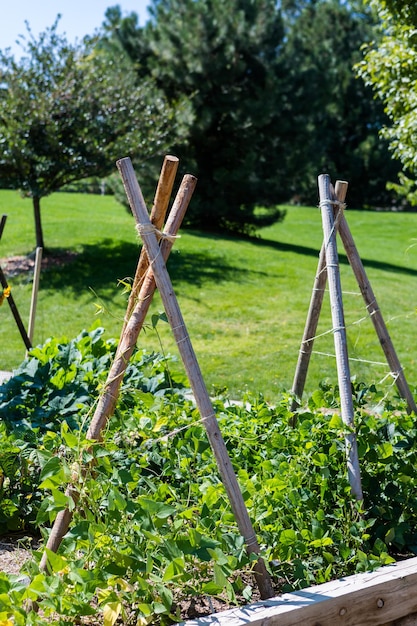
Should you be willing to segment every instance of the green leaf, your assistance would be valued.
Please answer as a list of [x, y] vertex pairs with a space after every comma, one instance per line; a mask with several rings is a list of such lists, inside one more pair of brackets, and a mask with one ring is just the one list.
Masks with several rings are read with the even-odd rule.
[[112, 487], [109, 491], [108, 496], [108, 507], [110, 511], [117, 510], [122, 510], [126, 509], [127, 503], [126, 499], [124, 497], [116, 487]]
[[64, 468], [61, 461], [58, 457], [51, 457], [47, 462], [42, 469], [40, 476], [40, 483], [39, 487], [42, 489], [52, 489], [56, 487], [64, 485], [67, 481], [67, 473]]
[[220, 594], [223, 590], [223, 586], [218, 584], [213, 581], [209, 581], [211, 582], [205, 583], [202, 585], [202, 589], [203, 593], [205, 593], [209, 595], [216, 595]]
[[344, 424], [343, 423], [342, 417], [338, 414], [334, 413], [336, 414], [333, 414], [329, 422], [329, 428], [331, 429], [338, 430], [343, 429]]
[[379, 444], [377, 447], [378, 455], [380, 459], [384, 460], [390, 458], [393, 454], [393, 445], [388, 442], [384, 442], [386, 443]]
[[163, 578], [163, 582], [171, 581], [177, 578], [178, 576], [183, 574], [185, 567], [185, 560], [181, 557], [177, 557], [172, 560], [166, 569]]
[[52, 569], [56, 573], [60, 573], [68, 567], [68, 562], [67, 558], [59, 555], [49, 549], [45, 547], [45, 551], [47, 556], [48, 562]]
[[222, 587], [223, 588], [225, 587], [227, 582], [227, 578], [222, 568], [219, 564], [215, 563], [213, 567], [214, 573], [214, 580], [217, 585]]
[[280, 534], [279, 540], [281, 544], [286, 545], [294, 545], [297, 539], [297, 537], [296, 532], [292, 529], [285, 529], [287, 530], [283, 530]]
[[122, 606], [121, 602], [117, 601], [113, 602], [107, 604], [102, 607], [103, 615], [103, 626], [113, 626], [117, 620], [121, 612]]

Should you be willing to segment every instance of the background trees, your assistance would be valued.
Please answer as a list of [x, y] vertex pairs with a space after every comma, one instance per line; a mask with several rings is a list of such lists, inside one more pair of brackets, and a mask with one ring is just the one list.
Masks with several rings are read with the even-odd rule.
[[37, 246], [44, 246], [40, 207], [40, 199], [68, 183], [90, 176], [106, 176], [112, 171], [116, 159], [127, 154], [145, 159], [168, 142], [168, 132], [173, 133], [175, 128], [170, 110], [163, 96], [149, 81], [138, 86], [135, 71], [121, 57], [110, 59], [97, 49], [93, 40], [86, 40], [80, 45], [70, 45], [64, 36], [57, 35], [57, 23], [35, 40], [32, 36], [27, 41], [24, 55], [18, 62], [6, 51], [0, 55], [0, 186], [17, 188], [32, 198], [35, 218]]
[[[183, 166], [199, 176], [198, 193], [186, 218], [189, 225], [207, 229], [248, 231], [253, 227], [274, 222], [282, 215], [276, 204], [285, 197], [281, 194], [285, 148], [279, 140], [280, 130], [286, 122], [281, 101], [280, 59], [279, 50], [282, 45], [283, 27], [280, 13], [274, 0], [236, 0], [232, 3], [221, 0], [160, 0], [152, 4], [152, 18], [142, 31], [138, 30], [136, 48], [132, 46], [131, 20], [124, 19], [115, 29], [114, 13], [108, 12], [107, 30], [113, 30], [115, 40], [122, 45], [137, 66], [139, 75], [151, 76], [171, 104], [185, 96], [191, 104], [187, 140], [176, 146]], [[267, 208], [261, 215], [254, 210], [257, 204]]]
[[[401, 165], [390, 158], [386, 139], [380, 137], [379, 130], [387, 120], [382, 104], [374, 100], [371, 89], [355, 76], [353, 65], [361, 60], [361, 45], [375, 37], [374, 24], [370, 12], [364, 10], [360, 1], [347, 3], [340, 0], [284, 0], [281, 4], [267, 0], [152, 0], [150, 22], [140, 29], [132, 16], [123, 18], [116, 7], [108, 11], [105, 26], [108, 41], [124, 49], [141, 77], [152, 76], [171, 103], [184, 95], [191, 104], [187, 141], [175, 145], [185, 165], [199, 176], [199, 192], [188, 217], [189, 224], [204, 228], [249, 230], [261, 223], [275, 220], [280, 217], [274, 205], [295, 198], [300, 202], [313, 203], [316, 199], [316, 178], [323, 170], [350, 181], [349, 204], [356, 207], [390, 206], [392, 195], [386, 191], [386, 181], [395, 178]], [[256, 210], [257, 204], [271, 208], [261, 215]]]
[[374, 22], [369, 12], [355, 10], [350, 6], [337, 0], [328, 0], [324, 2], [297, 2], [296, 13], [288, 11], [286, 23], [288, 34], [284, 52], [289, 70], [287, 78], [292, 90], [292, 96], [289, 102], [293, 119], [288, 168], [294, 193], [298, 193], [302, 201], [312, 204], [317, 196], [315, 190], [317, 173], [330, 172], [333, 178], [342, 178], [349, 181], [348, 204], [355, 207], [389, 205], [390, 197], [385, 188], [386, 181], [395, 178], [400, 166], [389, 157], [386, 140], [380, 138], [378, 131], [387, 120], [380, 102], [374, 100], [371, 90], [356, 78], [353, 67], [361, 58], [361, 46], [374, 36]]
[[[375, 0], [382, 24], [383, 39], [377, 34], [371, 13], [363, 8], [361, 0], [232, 0], [151, 0], [151, 20], [141, 28], [135, 12], [123, 17], [120, 6], [108, 8], [100, 37], [72, 47], [51, 28], [37, 42], [29, 38], [24, 59], [18, 62], [5, 53], [0, 55], [0, 186], [18, 187], [33, 198], [38, 244], [43, 243], [39, 203], [42, 196], [80, 178], [107, 175], [120, 155], [129, 154], [136, 160], [145, 194], [152, 192], [162, 153], [168, 150], [181, 157], [181, 167], [198, 175], [199, 189], [187, 218], [188, 226], [245, 233], [283, 218], [277, 204], [291, 199], [308, 204], [316, 201], [316, 176], [323, 171], [350, 181], [349, 205], [355, 207], [390, 206], [393, 197], [386, 189], [386, 181], [394, 180], [402, 165], [389, 157], [388, 142], [410, 172], [415, 170], [412, 102], [408, 87], [413, 85], [415, 43], [412, 28], [417, 20], [417, 12], [410, 3]], [[369, 47], [365, 63], [359, 67], [366, 84], [355, 76], [352, 65], [361, 61], [361, 45], [374, 39], [381, 43]], [[372, 84], [386, 105], [373, 99]], [[408, 30], [400, 30], [399, 24], [408, 24]], [[401, 179], [410, 188], [410, 179]]]
[[407, 171], [400, 174], [400, 185], [394, 185], [395, 189], [404, 195], [413, 204], [417, 205], [417, 129], [416, 125], [417, 115], [417, 7], [415, 2], [372, 0], [371, 5], [378, 13], [380, 20], [380, 38], [366, 48], [365, 58], [359, 66], [359, 73], [367, 84], [372, 86], [379, 99], [383, 102], [389, 121], [383, 127], [382, 134], [388, 141], [395, 157], [400, 159]]

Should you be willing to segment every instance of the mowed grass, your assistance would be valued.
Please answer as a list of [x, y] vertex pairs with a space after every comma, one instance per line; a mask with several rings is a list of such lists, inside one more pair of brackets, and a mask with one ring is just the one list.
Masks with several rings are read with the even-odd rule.
[[[291, 388], [310, 298], [322, 239], [321, 215], [317, 208], [291, 206], [283, 222], [262, 230], [257, 238], [246, 239], [182, 231], [167, 265], [193, 346], [210, 394], [226, 388], [232, 397], [241, 397], [246, 390], [262, 392], [272, 403], [280, 392]], [[69, 250], [79, 253], [72, 263], [42, 272], [35, 329], [34, 344], [41, 343], [51, 336], [72, 337], [99, 321], [105, 328], [107, 337], [118, 338], [128, 297], [118, 282], [134, 275], [139, 249], [133, 218], [112, 197], [59, 193], [42, 200], [42, 208], [45, 242], [50, 252]], [[417, 214], [348, 211], [347, 219], [407, 378], [413, 388], [416, 383], [416, 356]], [[388, 367], [341, 244], [338, 239], [344, 305], [352, 376], [366, 383], [385, 381], [382, 385], [389, 391], [392, 383]], [[34, 250], [34, 232], [31, 202], [10, 191], [0, 191], [0, 214], [7, 213], [8, 218], [0, 247], [0, 258], [29, 253]], [[306, 393], [313, 391], [322, 379], [337, 381], [328, 293], [325, 298], [306, 385]], [[0, 369], [13, 369], [23, 360], [25, 349], [8, 306], [4, 303], [0, 310]], [[142, 350], [160, 350], [160, 342], [167, 353], [178, 354], [169, 326], [162, 321], [157, 325], [158, 337], [149, 320], [137, 343]], [[10, 278], [15, 301], [26, 325], [29, 313], [32, 275]], [[156, 295], [150, 313], [163, 311], [160, 297]]]

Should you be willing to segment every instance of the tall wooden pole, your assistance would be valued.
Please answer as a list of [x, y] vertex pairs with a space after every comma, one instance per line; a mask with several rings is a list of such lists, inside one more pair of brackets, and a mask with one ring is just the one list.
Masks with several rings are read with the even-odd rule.
[[33, 344], [33, 340], [37, 303], [41, 268], [42, 254], [42, 248], [36, 248], [36, 253], [34, 271], [34, 275], [32, 289], [31, 304], [30, 308], [28, 328], [28, 336], [31, 343]]
[[0, 220], [0, 239], [1, 239], [5, 225], [7, 218], [7, 214], [3, 214]]
[[[32, 346], [29, 338], [16, 305], [13, 296], [11, 292], [7, 298], [8, 303], [13, 315], [26, 349], [30, 350]], [[3, 289], [4, 290], [9, 288], [6, 278], [3, 271], [0, 266], [0, 283]]]
[[[317, 270], [315, 278], [308, 312], [293, 382], [292, 389], [293, 398], [290, 410], [294, 411], [298, 408], [303, 393], [315, 338], [325, 290], [327, 281], [326, 258], [326, 250], [323, 242], [320, 252]], [[336, 185], [336, 198], [339, 203], [344, 203], [347, 191], [348, 183], [344, 181], [338, 181]], [[336, 223], [340, 220], [336, 217], [340, 211], [336, 206], [335, 213]], [[292, 424], [295, 425], [295, 419]]]
[[363, 297], [371, 320], [373, 324], [379, 340], [392, 374], [395, 378], [395, 383], [402, 398], [406, 400], [407, 404], [407, 409], [409, 413], [413, 412], [417, 414], [417, 408], [416, 403], [406, 380], [403, 369], [397, 355], [387, 328], [374, 293], [361, 260], [344, 214], [340, 220], [339, 231], [348, 259], [356, 278]]
[[[166, 155], [163, 162], [153, 204], [150, 215], [150, 220], [159, 231], [162, 227], [164, 222], [176, 175], [179, 163], [179, 159], [171, 155]], [[138, 263], [127, 306], [124, 323], [121, 333], [122, 338], [127, 323], [134, 308], [137, 300], [142, 281], [146, 273], [149, 263], [144, 249], [142, 249]]]
[[323, 227], [327, 271], [329, 287], [332, 321], [337, 367], [342, 419], [347, 427], [347, 431], [345, 435], [348, 475], [353, 495], [359, 500], [363, 500], [358, 452], [356, 436], [354, 429], [354, 414], [346, 336], [340, 277], [333, 208], [334, 202], [332, 195], [329, 175], [321, 175], [318, 180], [319, 184], [319, 193]]
[[[157, 235], [150, 221], [139, 185], [129, 158], [124, 158], [117, 162], [131, 208], [138, 221], [140, 234], [150, 262], [158, 289], [194, 394], [195, 400], [204, 424], [234, 515], [240, 531], [245, 540], [247, 552], [259, 554], [260, 548], [234, 471], [216, 418], [215, 413], [198, 364], [165, 264], [158, 245]], [[259, 558], [254, 566], [257, 584], [262, 598], [266, 599], [274, 595], [272, 584], [263, 559]]]

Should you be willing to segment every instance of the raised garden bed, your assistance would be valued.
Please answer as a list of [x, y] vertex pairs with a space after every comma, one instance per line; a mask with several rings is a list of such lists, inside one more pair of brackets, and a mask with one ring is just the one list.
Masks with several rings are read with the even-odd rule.
[[348, 626], [417, 626], [417, 557], [406, 560], [385, 566], [371, 573], [361, 573], [317, 586], [311, 587], [264, 601], [259, 602], [243, 607], [229, 610], [209, 616], [185, 622], [186, 626], [331, 626], [339, 625]]

